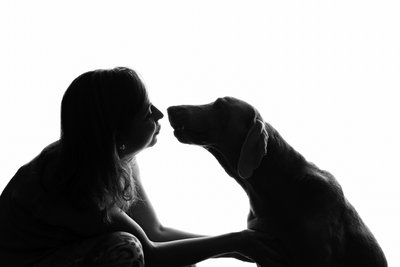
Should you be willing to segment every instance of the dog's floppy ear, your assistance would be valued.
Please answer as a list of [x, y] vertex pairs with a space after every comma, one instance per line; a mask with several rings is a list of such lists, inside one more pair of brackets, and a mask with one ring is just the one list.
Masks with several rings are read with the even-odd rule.
[[238, 163], [238, 173], [241, 178], [246, 179], [252, 176], [255, 169], [257, 169], [260, 164], [262, 159], [266, 154], [267, 152], [268, 134], [265, 128], [264, 122], [260, 119], [256, 119], [254, 123], [248, 132], [245, 140], [241, 147], [241, 151]]

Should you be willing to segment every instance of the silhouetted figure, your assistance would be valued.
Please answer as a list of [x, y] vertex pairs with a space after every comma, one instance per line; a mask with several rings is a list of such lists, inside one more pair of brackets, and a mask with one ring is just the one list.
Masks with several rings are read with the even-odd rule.
[[273, 252], [265, 245], [266, 235], [250, 230], [209, 237], [184, 232], [162, 226], [142, 186], [135, 157], [141, 151], [156, 144], [160, 126], [158, 121], [164, 116], [150, 101], [143, 83], [133, 70], [123, 67], [106, 70], [96, 70], [82, 74], [73, 81], [64, 94], [61, 105], [61, 138], [42, 150], [39, 155], [19, 169], [0, 196], [0, 266], [145, 266], [178, 266], [189, 265], [211, 257], [234, 257], [244, 260], [248, 260], [244, 255], [260, 263], [269, 264]]
[[171, 125], [175, 128], [174, 134], [180, 142], [202, 146], [214, 156], [229, 175], [235, 179], [247, 193], [250, 201], [250, 210], [248, 218], [248, 229], [255, 229], [269, 234], [271, 238], [267, 245], [284, 256], [287, 266], [298, 267], [387, 267], [385, 255], [373, 235], [350, 203], [346, 199], [338, 182], [329, 172], [322, 170], [307, 160], [290, 146], [272, 126], [266, 122], [255, 108], [244, 101], [231, 97], [225, 97], [204, 105], [188, 105], [169, 107], [168, 112]]

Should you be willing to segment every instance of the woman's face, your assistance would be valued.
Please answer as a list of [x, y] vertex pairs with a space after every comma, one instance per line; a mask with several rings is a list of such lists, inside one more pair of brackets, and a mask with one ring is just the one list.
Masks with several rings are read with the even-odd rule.
[[157, 141], [157, 136], [160, 131], [161, 127], [158, 121], [164, 117], [163, 113], [159, 110], [152, 104], [149, 102], [147, 102], [142, 110], [129, 122], [127, 124], [125, 128], [126, 132], [121, 134], [123, 137], [121, 141], [125, 146], [125, 150], [118, 149], [122, 156], [129, 154], [129, 155], [137, 153], [143, 149], [153, 146]]

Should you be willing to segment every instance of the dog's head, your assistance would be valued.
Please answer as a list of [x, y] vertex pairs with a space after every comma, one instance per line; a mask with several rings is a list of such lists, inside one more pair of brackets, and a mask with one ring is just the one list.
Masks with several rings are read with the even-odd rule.
[[257, 110], [249, 104], [241, 100], [231, 97], [225, 97], [204, 105], [185, 105], [169, 107], [168, 112], [170, 124], [174, 129], [174, 134], [179, 141], [183, 143], [199, 145], [204, 147], [214, 155], [225, 169], [229, 175], [234, 177], [247, 178], [251, 177], [254, 171], [259, 165], [267, 150], [268, 134], [265, 128], [265, 124]]

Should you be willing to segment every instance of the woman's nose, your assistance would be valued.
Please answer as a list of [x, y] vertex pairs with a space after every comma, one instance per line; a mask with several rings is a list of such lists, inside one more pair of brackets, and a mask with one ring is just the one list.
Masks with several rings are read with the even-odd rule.
[[157, 107], [153, 106], [153, 110], [152, 110], [154, 115], [154, 119], [157, 120], [159, 120], [163, 118], [164, 116], [164, 115]]

